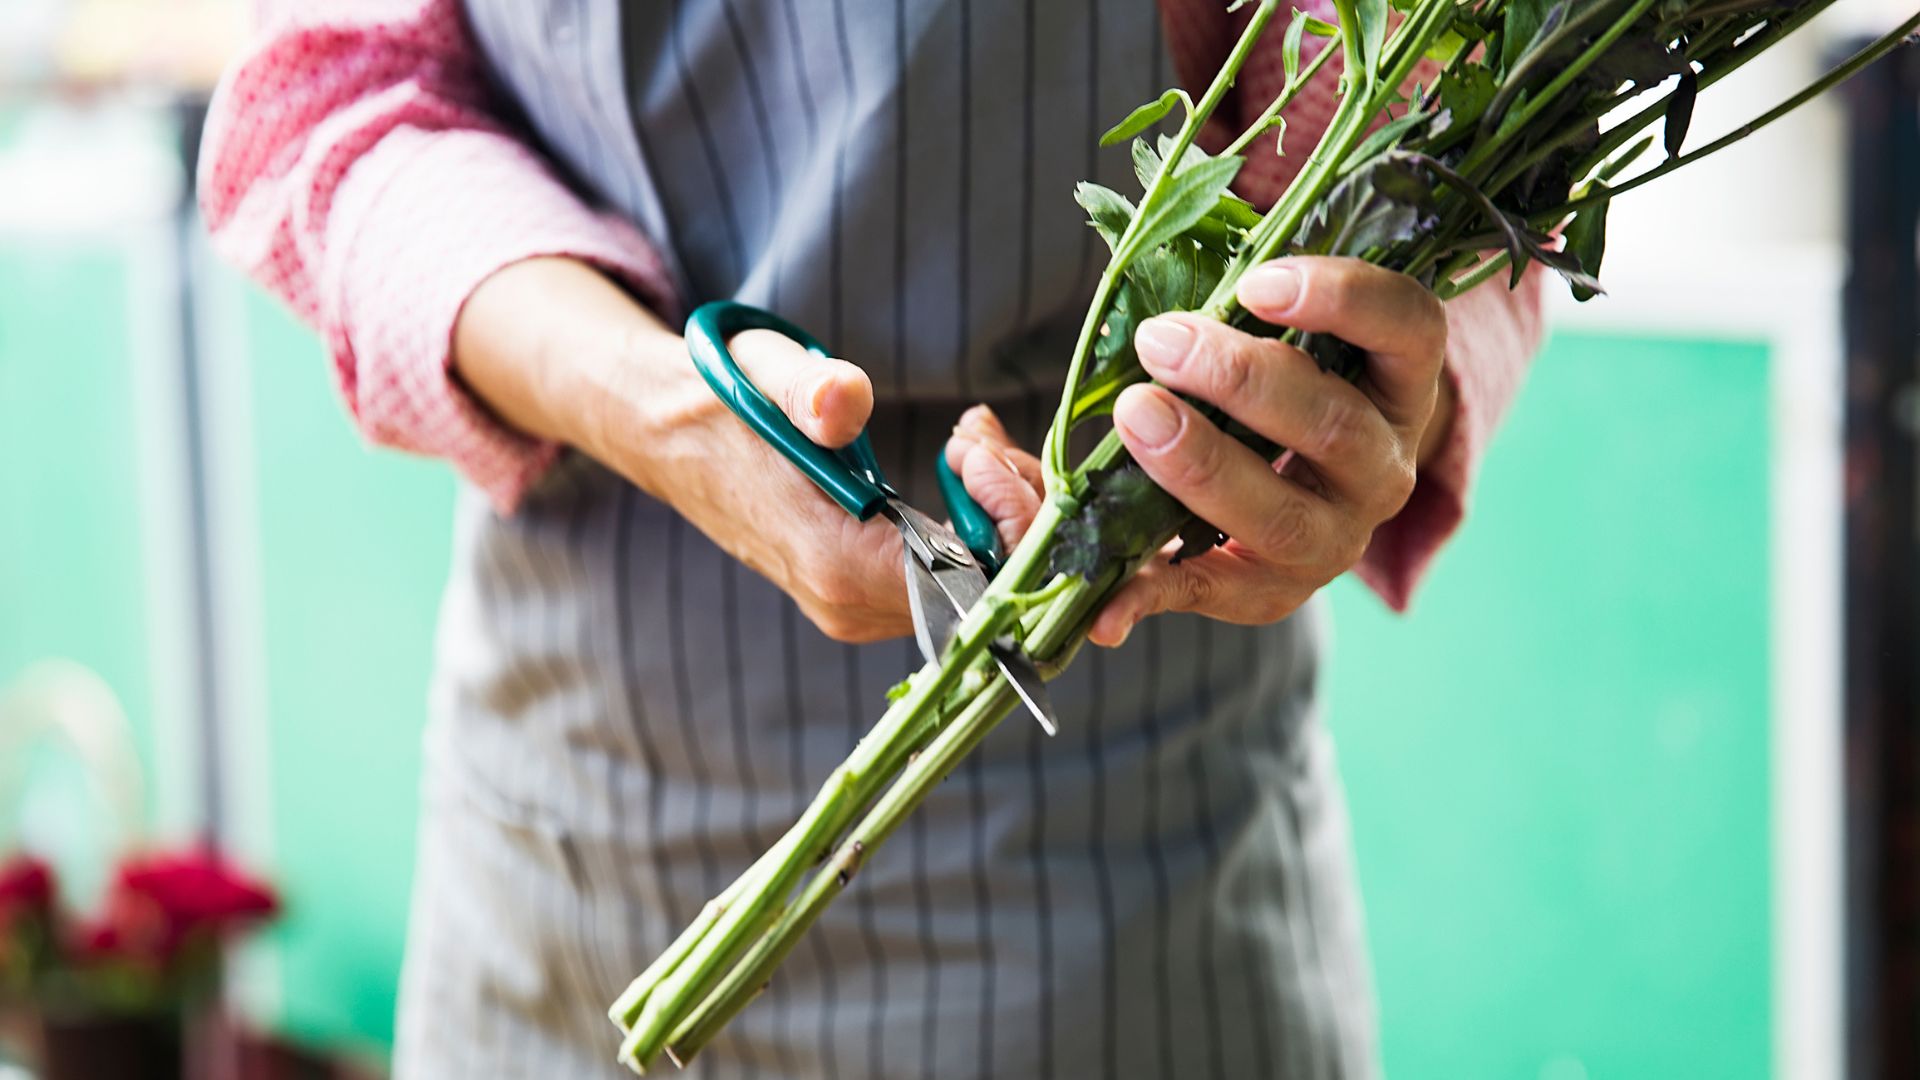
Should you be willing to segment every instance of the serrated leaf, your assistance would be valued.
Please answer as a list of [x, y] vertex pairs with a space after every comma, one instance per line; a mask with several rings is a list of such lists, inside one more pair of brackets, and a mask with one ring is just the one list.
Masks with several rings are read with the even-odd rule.
[[1133, 218], [1135, 210], [1130, 202], [1112, 190], [1090, 182], [1084, 181], [1076, 185], [1075, 200], [1088, 212], [1091, 226], [1101, 234], [1111, 249], [1117, 249], [1121, 237]]
[[1137, 464], [1130, 462], [1092, 473], [1075, 512], [1067, 516], [1056, 528], [1051, 570], [1093, 579], [1109, 568], [1147, 554], [1154, 542], [1190, 514], [1153, 482]]
[[1211, 158], [1188, 169], [1178, 170], [1170, 183], [1152, 206], [1142, 210], [1138, 233], [1132, 238], [1130, 253], [1149, 252], [1183, 234], [1214, 209], [1244, 163], [1237, 157]]
[[1178, 89], [1171, 89], [1166, 91], [1157, 99], [1137, 107], [1120, 123], [1102, 135], [1099, 142], [1102, 147], [1115, 145], [1144, 131], [1165, 117], [1175, 106], [1186, 100], [1185, 91]]
[[1136, 138], [1131, 145], [1131, 159], [1136, 177], [1141, 186], [1143, 192], [1149, 189], [1160, 168], [1162, 157], [1144, 138]]
[[1493, 74], [1484, 64], [1468, 63], [1445, 75], [1439, 85], [1441, 103], [1450, 115], [1452, 124], [1472, 125], [1477, 123], [1495, 98], [1498, 88]]
[[1436, 208], [1431, 182], [1409, 162], [1387, 153], [1346, 175], [1310, 216], [1302, 238], [1305, 251], [1322, 254], [1359, 255], [1374, 248], [1412, 239], [1435, 226]]
[[1133, 314], [1141, 321], [1166, 312], [1195, 310], [1200, 307], [1224, 274], [1225, 262], [1221, 255], [1181, 236], [1168, 244], [1134, 260], [1127, 268], [1126, 277], [1133, 290]]
[[[1606, 247], [1606, 220], [1610, 201], [1604, 201], [1579, 211], [1564, 231], [1567, 253], [1577, 260], [1581, 271], [1589, 277], [1598, 279]], [[1571, 284], [1571, 291], [1576, 301], [1585, 302], [1600, 292], [1580, 284]], [[1588, 186], [1587, 193], [1600, 193], [1607, 191], [1607, 185], [1597, 181]]]
[[[1176, 173], [1183, 173], [1201, 163], [1214, 159], [1198, 146], [1189, 145], [1181, 156]], [[1178, 141], [1176, 136], [1171, 134], [1160, 134], [1156, 140], [1157, 154], [1162, 159], [1169, 157], [1174, 146]]]

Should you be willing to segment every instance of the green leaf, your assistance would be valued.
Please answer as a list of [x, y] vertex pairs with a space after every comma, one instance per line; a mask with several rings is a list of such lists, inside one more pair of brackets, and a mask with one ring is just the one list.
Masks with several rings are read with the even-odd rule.
[[1678, 84], [1667, 105], [1664, 132], [1664, 147], [1670, 159], [1680, 155], [1691, 122], [1699, 88], [1698, 75], [1689, 69], [1682, 73]]
[[1470, 44], [1469, 40], [1456, 30], [1449, 28], [1438, 36], [1425, 52], [1425, 57], [1444, 68], [1451, 64], [1462, 49], [1467, 48]]
[[1468, 63], [1444, 76], [1439, 86], [1442, 105], [1449, 114], [1452, 125], [1476, 125], [1494, 99], [1498, 88], [1493, 74], [1484, 64]]
[[1653, 144], [1653, 136], [1649, 135], [1642, 138], [1626, 150], [1602, 165], [1594, 175], [1598, 181], [1610, 181], [1626, 169]]
[[1319, 37], [1337, 37], [1339, 33], [1337, 25], [1310, 14], [1301, 13], [1306, 33]]
[[[1189, 145], [1181, 156], [1177, 172], [1183, 173], [1197, 165], [1213, 158], [1197, 146]], [[1158, 158], [1164, 159], [1169, 156], [1178, 140], [1176, 136], [1169, 134], [1160, 134], [1156, 140]]]
[[1286, 34], [1283, 45], [1283, 69], [1286, 81], [1291, 84], [1296, 78], [1300, 69], [1301, 56], [1304, 36], [1310, 16], [1296, 9]]
[[1558, 5], [1549, 0], [1509, 0], [1501, 36], [1501, 72], [1511, 72], [1519, 60], [1547, 24], [1553, 11]]
[[1136, 138], [1131, 145], [1131, 157], [1136, 177], [1141, 186], [1143, 192], [1150, 188], [1160, 168], [1162, 158], [1144, 138]]
[[1139, 320], [1174, 311], [1190, 311], [1200, 307], [1224, 274], [1226, 264], [1221, 255], [1185, 238], [1181, 237], [1134, 260], [1126, 271], [1127, 282], [1133, 287], [1133, 315]]
[[1374, 131], [1353, 150], [1348, 160], [1352, 163], [1346, 171], [1350, 172], [1366, 165], [1382, 153], [1397, 146], [1408, 134], [1432, 119], [1431, 113], [1411, 112], [1390, 121]]
[[1110, 414], [1114, 400], [1127, 385], [1146, 380], [1147, 376], [1138, 361], [1134, 346], [1134, 334], [1138, 325], [1132, 286], [1124, 281], [1116, 293], [1095, 343], [1092, 362], [1077, 388], [1069, 422], [1074, 425], [1090, 417]]
[[1390, 7], [1387, 0], [1358, 0], [1356, 11], [1358, 18], [1364, 68], [1370, 77], [1377, 74], [1380, 69], [1388, 27]]
[[1581, 270], [1578, 260], [1568, 252], [1552, 250], [1551, 238], [1530, 228], [1525, 221], [1501, 210], [1475, 185], [1441, 162], [1429, 156], [1396, 150], [1390, 156], [1395, 159], [1418, 164], [1452, 187], [1480, 210], [1483, 217], [1503, 235], [1511, 264], [1510, 287], [1517, 287], [1529, 259], [1536, 259], [1553, 269], [1572, 285], [1598, 293], [1605, 292], [1598, 280]]
[[1145, 555], [1157, 539], [1190, 515], [1183, 506], [1158, 487], [1137, 464], [1130, 462], [1090, 473], [1077, 510], [1056, 526], [1052, 571], [1094, 578], [1111, 567]]
[[1165, 91], [1158, 99], [1139, 106], [1120, 123], [1105, 133], [1100, 140], [1101, 147], [1115, 145], [1144, 131], [1165, 117], [1177, 103], [1188, 102], [1191, 113], [1191, 107], [1186, 91], [1177, 88]]
[[890, 704], [900, 701], [911, 691], [913, 678], [909, 677], [890, 687], [886, 692], [886, 699]]
[[1237, 157], [1208, 158], [1189, 169], [1180, 169], [1158, 199], [1140, 209], [1139, 232], [1132, 238], [1130, 254], [1152, 251], [1190, 229], [1216, 207], [1242, 166], [1244, 161]]
[[[1610, 201], [1604, 201], [1578, 211], [1564, 232], [1567, 253], [1577, 259], [1582, 272], [1592, 278], [1598, 279], [1606, 245], [1606, 220]], [[1599, 290], [1574, 282], [1570, 287], [1576, 301], [1585, 302], [1599, 294]], [[1599, 193], [1608, 190], [1604, 183], [1595, 180], [1581, 195]]]
[[1134, 217], [1135, 209], [1124, 197], [1100, 185], [1084, 181], [1075, 186], [1075, 200], [1089, 213], [1091, 226], [1099, 231], [1111, 249], [1117, 249], [1121, 237]]
[[1432, 183], [1405, 156], [1386, 154], [1345, 176], [1309, 219], [1302, 241], [1306, 251], [1320, 254], [1361, 255], [1369, 250], [1416, 238], [1436, 224], [1436, 207]]

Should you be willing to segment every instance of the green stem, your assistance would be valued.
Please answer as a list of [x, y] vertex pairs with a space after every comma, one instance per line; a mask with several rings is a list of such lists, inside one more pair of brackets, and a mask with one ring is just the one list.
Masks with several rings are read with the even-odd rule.
[[[1571, 64], [1567, 66], [1537, 95], [1531, 97], [1523, 107], [1509, 119], [1501, 121], [1495, 135], [1475, 148], [1456, 171], [1472, 180], [1479, 169], [1573, 82], [1606, 52], [1657, 0], [1638, 0], [1635, 4]], [[1502, 98], [1496, 98], [1495, 107], [1504, 108], [1503, 98], [1518, 92], [1516, 82], [1510, 80], [1501, 90]], [[1495, 115], [1491, 107], [1488, 116]]]
[[1501, 251], [1476, 266], [1468, 273], [1457, 279], [1444, 279], [1436, 281], [1434, 290], [1439, 299], [1446, 301], [1470, 291], [1506, 268], [1510, 263], [1510, 253]]
[[[1402, 23], [1394, 42], [1406, 39], [1406, 52], [1395, 52], [1396, 62], [1386, 76], [1362, 93], [1355, 86], [1360, 47], [1355, 34], [1342, 34], [1348, 89], [1313, 154], [1279, 201], [1270, 209], [1199, 311], [1221, 321], [1232, 321], [1238, 307], [1235, 291], [1239, 280], [1249, 268], [1271, 259], [1295, 235], [1311, 211], [1331, 187], [1346, 157], [1364, 136], [1372, 120], [1385, 108], [1388, 97], [1405, 81], [1452, 11], [1445, 3], [1417, 9], [1413, 17]], [[1342, 11], [1343, 22], [1356, 23], [1349, 4]]]
[[1920, 26], [1920, 13], [1915, 13], [1894, 29], [1860, 50], [1836, 68], [1767, 112], [1707, 145], [1674, 158], [1617, 186], [1576, 199], [1535, 216], [1534, 221], [1544, 226], [1556, 224], [1577, 211], [1612, 199], [1705, 158], [1754, 134], [1855, 75], [1876, 60], [1902, 45]]
[[1262, 0], [1236, 45], [1199, 102], [1187, 118], [1127, 229], [1115, 244], [1115, 250], [1094, 303], [1090, 307], [1067, 372], [1056, 417], [1047, 434], [1042, 455], [1044, 477], [1049, 495], [1061, 494], [1068, 469], [1066, 441], [1072, 425], [1072, 412], [1077, 390], [1118, 283], [1135, 254], [1131, 249], [1141, 234], [1141, 222], [1150, 216], [1149, 210], [1163, 199], [1178, 169], [1178, 163], [1233, 84], [1241, 67], [1278, 7], [1280, 0]]
[[1008, 562], [1012, 572], [965, 615], [942, 662], [922, 669], [903, 698], [895, 703], [831, 776], [799, 822], [743, 876], [750, 883], [709, 922], [682, 935], [693, 940], [678, 959], [648, 991], [629, 988], [628, 995], [640, 1005], [621, 1053], [644, 1066], [655, 1056], [689, 1010], [705, 999], [728, 969], [781, 915], [780, 907], [815, 857], [831, 848], [848, 825], [899, 772], [927, 732], [929, 719], [966, 669], [983, 656], [989, 643], [1006, 632], [1018, 616], [1017, 608], [1003, 597], [1020, 587], [1038, 557], [1030, 554], [1023, 562]]
[[[1836, 0], [1811, 0], [1761, 34], [1767, 40], [1750, 42], [1732, 54], [1730, 63], [1706, 66], [1699, 76], [1699, 92], [1705, 90], [1742, 67], [1771, 46], [1819, 14]], [[1576, 178], [1582, 178], [1654, 123], [1664, 116], [1674, 96], [1669, 93], [1626, 120], [1609, 129], [1599, 144], [1571, 170]], [[1602, 118], [1597, 114], [1586, 114], [1577, 117], [1558, 133], [1546, 139], [1497, 173], [1484, 189], [1492, 193], [1502, 191], [1526, 171], [1588, 132], [1591, 124]], [[1619, 104], [1610, 102], [1606, 111], [1610, 112]]]
[[1281, 111], [1288, 106], [1325, 65], [1336, 51], [1330, 47], [1324, 47], [1296, 76], [1268, 106], [1256, 120], [1250, 125], [1222, 152], [1222, 156], [1242, 155], [1256, 138], [1270, 127]]
[[932, 788], [952, 770], [1017, 703], [1017, 698], [1002, 678], [997, 678], [923, 750], [815, 877], [779, 923], [769, 931], [672, 1034], [669, 1052], [675, 1062], [683, 1066], [763, 990], [772, 974], [826, 908], [850, 882], [862, 862], [900, 825]]

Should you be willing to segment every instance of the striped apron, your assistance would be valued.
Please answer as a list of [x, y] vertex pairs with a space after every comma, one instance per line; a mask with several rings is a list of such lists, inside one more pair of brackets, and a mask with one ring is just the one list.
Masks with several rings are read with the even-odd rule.
[[[1328, 739], [1315, 715], [1318, 607], [1277, 625], [1247, 629], [1179, 615], [1149, 620], [1120, 651], [1089, 650], [1053, 688], [1065, 725], [1054, 740], [1019, 715], [1002, 725], [865, 868], [753, 1005], [686, 1071], [691, 1078], [1346, 1078], [1375, 1072], [1372, 1006], [1344, 809]], [[689, 303], [730, 296], [782, 312], [870, 371], [881, 399], [870, 431], [884, 464], [914, 502], [935, 505], [931, 463], [962, 408], [983, 399], [1036, 446], [1103, 254], [1070, 197], [1076, 179], [1130, 185], [1125, 152], [1094, 153], [1099, 131], [1170, 80], [1155, 4], [1142, 0], [466, 0], [471, 23], [499, 82], [534, 138], [590, 198], [628, 213], [664, 252]], [[438, 645], [421, 835], [397, 1047], [400, 1078], [620, 1076], [605, 1007], [699, 909], [785, 829], [885, 705], [884, 690], [920, 663], [909, 639], [853, 648], [825, 639], [778, 590], [725, 555], [671, 510], [578, 455], [552, 472], [511, 520], [464, 492]]]

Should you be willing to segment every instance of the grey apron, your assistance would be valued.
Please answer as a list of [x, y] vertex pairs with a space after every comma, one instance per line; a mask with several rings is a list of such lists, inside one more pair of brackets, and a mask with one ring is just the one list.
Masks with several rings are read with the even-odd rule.
[[[755, 1002], [686, 1075], [811, 1080], [895, 1077], [1347, 1077], [1374, 1073], [1372, 1005], [1343, 804], [1327, 736], [1315, 718], [1317, 607], [1269, 628], [1241, 628], [1183, 616], [1149, 620], [1120, 651], [1089, 650], [1055, 688], [1065, 730], [1050, 741], [1020, 715], [1006, 722], [870, 863]], [[881, 400], [871, 431], [885, 466], [919, 504], [933, 505], [933, 458], [964, 405], [985, 399], [1036, 445], [1101, 255], [1070, 196], [1082, 176], [1128, 186], [1125, 152], [1093, 153], [1099, 131], [1172, 78], [1150, 0], [467, 0], [477, 38], [529, 132], [588, 197], [628, 213], [666, 254], [688, 303], [729, 296], [781, 311], [872, 372]], [[884, 706], [884, 690], [919, 663], [910, 640], [849, 648], [818, 634], [784, 596], [662, 505], [578, 455], [558, 467], [510, 520], [463, 493], [434, 681], [421, 838], [397, 1050], [400, 1078], [620, 1076], [605, 1007], [699, 909], [782, 832]]]

